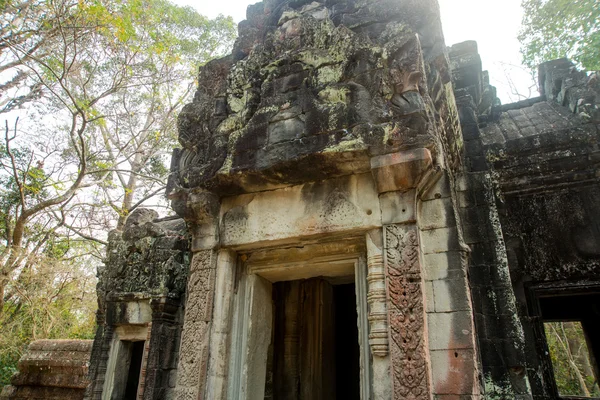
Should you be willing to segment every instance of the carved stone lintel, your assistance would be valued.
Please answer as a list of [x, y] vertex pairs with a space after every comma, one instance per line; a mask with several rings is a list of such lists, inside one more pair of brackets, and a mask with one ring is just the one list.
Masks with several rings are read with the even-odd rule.
[[390, 349], [392, 365], [392, 375], [393, 399], [427, 399], [431, 397], [426, 349], [425, 326], [425, 320], [419, 256], [419, 244], [417, 227], [413, 225], [387, 225], [384, 230], [385, 236], [385, 245], [384, 260], [387, 278], [388, 303], [390, 332]]
[[369, 316], [368, 318], [370, 327], [369, 340], [372, 352], [375, 356], [384, 357], [388, 355], [389, 351], [388, 320], [387, 314], [385, 274], [382, 249], [382, 235], [380, 230], [374, 231], [367, 235], [367, 244], [368, 254], [367, 261], [368, 273], [367, 277], [368, 285], [367, 301], [369, 304]]
[[204, 395], [204, 386], [206, 379], [209, 350], [209, 339], [210, 325], [212, 318], [213, 303], [215, 287], [216, 265], [217, 253], [212, 250], [204, 250], [194, 254], [190, 268], [188, 283], [186, 307], [179, 356], [176, 392], [175, 399], [180, 400], [202, 399]]

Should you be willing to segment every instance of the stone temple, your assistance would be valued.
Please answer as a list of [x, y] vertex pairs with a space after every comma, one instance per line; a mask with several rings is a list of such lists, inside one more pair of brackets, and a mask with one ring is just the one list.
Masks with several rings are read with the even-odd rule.
[[[539, 70], [540, 98], [500, 106], [473, 41], [446, 47], [436, 0], [267, 0], [249, 7], [232, 54], [201, 67], [198, 91], [178, 117], [180, 149], [174, 149], [168, 194], [178, 218], [157, 219], [155, 211], [139, 210], [131, 215], [123, 232], [111, 232], [106, 265], [99, 273], [98, 328], [89, 363], [89, 386], [53, 378], [70, 370], [34, 374], [25, 364], [1, 399], [172, 399], [181, 400], [474, 399], [546, 399], [571, 398], [559, 392], [545, 328], [547, 322], [578, 321], [584, 331], [591, 378], [600, 376], [600, 85], [598, 76], [580, 72], [566, 59], [544, 63]], [[35, 392], [36, 384], [46, 395], [20, 394]]]

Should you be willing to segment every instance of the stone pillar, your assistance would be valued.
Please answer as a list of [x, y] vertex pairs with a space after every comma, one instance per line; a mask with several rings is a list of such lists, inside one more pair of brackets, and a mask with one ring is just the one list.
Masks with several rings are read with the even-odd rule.
[[419, 239], [419, 235], [415, 215], [416, 193], [414, 189], [431, 166], [431, 153], [426, 149], [417, 149], [376, 157], [371, 160], [372, 170], [380, 195], [383, 229], [383, 265], [385, 273], [389, 332], [389, 349], [391, 357], [391, 376], [392, 396], [393, 400], [408, 399], [431, 399], [432, 393], [427, 342], [427, 332]]
[[[145, 388], [143, 395], [143, 400], [159, 400], [167, 397], [167, 393], [170, 389], [169, 382], [177, 366], [176, 363], [178, 328], [178, 323], [176, 319], [176, 314], [180, 304], [179, 299], [174, 299], [167, 297], [162, 297], [151, 300], [152, 316], [152, 322], [149, 326], [149, 339], [146, 344], [146, 352], [148, 356], [145, 360]], [[151, 349], [155, 349], [155, 351], [147, 351]]]
[[184, 324], [181, 338], [175, 395], [176, 400], [196, 400], [205, 398], [210, 346], [210, 335], [213, 318], [213, 310], [215, 291], [216, 272], [218, 253], [218, 224], [219, 200], [216, 195], [202, 190], [195, 190], [185, 194], [183, 202], [178, 202], [178, 206], [183, 204], [185, 208], [177, 211], [188, 220], [193, 234], [192, 243], [193, 256], [190, 268], [187, 285]]
[[383, 257], [383, 239], [381, 229], [370, 231], [367, 235], [367, 264], [368, 272], [367, 276], [368, 286], [367, 300], [369, 305], [369, 314], [368, 318], [370, 327], [369, 342], [373, 355], [380, 357], [386, 357], [389, 353], [388, 322], [386, 300], [386, 288], [385, 271]]
[[420, 193], [418, 197], [417, 218], [420, 234], [420, 239], [423, 256], [423, 269], [426, 298], [433, 300], [427, 302], [426, 309], [429, 335], [428, 342], [431, 362], [433, 395], [457, 396], [472, 398], [480, 394], [479, 372], [471, 294], [467, 279], [468, 248], [465, 244], [460, 231], [461, 222], [457, 215], [458, 208], [454, 199], [454, 189], [451, 175], [442, 174], [432, 187]]
[[102, 394], [105, 381], [110, 350], [114, 335], [114, 327], [110, 325], [105, 325], [105, 314], [99, 314], [99, 318], [97, 318], [98, 328], [97, 328], [91, 356], [91, 360], [97, 360], [97, 363], [90, 363], [90, 375], [91, 384], [87, 387], [84, 398], [86, 400], [98, 400], [102, 399]]
[[369, 326], [369, 343], [372, 355], [373, 383], [373, 394], [375, 399], [391, 399], [390, 361], [389, 350], [389, 335], [386, 279], [383, 254], [383, 233], [381, 229], [369, 231], [366, 236], [367, 252], [367, 279], [368, 285], [367, 298], [369, 312], [368, 316]]
[[206, 379], [209, 351], [209, 336], [211, 327], [213, 303], [215, 287], [216, 263], [216, 251], [211, 249], [197, 252], [193, 255], [188, 283], [186, 307], [179, 356], [177, 377], [176, 400], [200, 399], [204, 398], [204, 387]]
[[233, 307], [234, 282], [237, 264], [237, 254], [230, 250], [221, 249], [218, 255], [216, 279], [214, 307], [210, 344], [209, 367], [206, 398], [213, 400], [223, 400], [227, 399], [227, 384], [229, 353], [229, 337], [231, 330], [231, 323]]
[[427, 341], [426, 317], [424, 311], [424, 300], [423, 285], [421, 273], [420, 252], [417, 227], [413, 224], [402, 225], [394, 224], [385, 226], [385, 264], [386, 268], [390, 331], [391, 340], [392, 378], [394, 399], [427, 399], [431, 398]]

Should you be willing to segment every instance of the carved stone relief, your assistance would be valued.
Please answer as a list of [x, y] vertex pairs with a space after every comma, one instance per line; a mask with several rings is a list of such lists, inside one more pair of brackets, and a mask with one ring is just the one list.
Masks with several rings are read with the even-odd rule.
[[216, 266], [216, 252], [212, 250], [204, 250], [194, 254], [191, 265], [188, 283], [185, 317], [185, 323], [182, 334], [178, 370], [176, 396], [176, 400], [197, 400], [202, 398], [206, 379], [209, 350], [209, 337], [215, 286]]
[[[388, 355], [389, 351], [388, 320], [386, 302], [386, 293], [385, 272], [383, 255], [380, 243], [375, 243], [371, 235], [367, 235], [367, 243], [368, 255], [367, 259], [368, 275], [367, 274], [368, 288], [367, 299], [369, 306], [369, 314], [368, 318], [370, 327], [369, 340], [372, 352], [375, 356], [384, 357]], [[381, 243], [381, 232], [377, 235]]]
[[389, 321], [391, 342], [390, 349], [392, 361], [392, 375], [393, 399], [430, 399], [430, 390], [425, 343], [425, 320], [419, 258], [419, 245], [417, 228], [412, 225], [389, 225], [384, 228], [385, 236], [385, 263], [387, 279]]

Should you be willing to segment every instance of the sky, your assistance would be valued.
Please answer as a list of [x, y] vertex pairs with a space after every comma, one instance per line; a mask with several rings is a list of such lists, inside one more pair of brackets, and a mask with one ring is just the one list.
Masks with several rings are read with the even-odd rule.
[[[538, 95], [535, 88], [529, 89], [533, 83], [531, 76], [527, 69], [521, 66], [521, 57], [517, 37], [522, 19], [521, 0], [438, 0], [440, 4], [442, 21], [445, 35], [446, 44], [450, 45], [467, 40], [477, 40], [484, 70], [489, 70], [491, 84], [498, 88], [498, 96], [504, 104], [530, 97], [534, 97]], [[232, 16], [236, 23], [244, 19], [247, 5], [257, 2], [257, 0], [174, 0], [176, 4], [192, 6], [205, 16], [213, 18], [220, 14]]]

